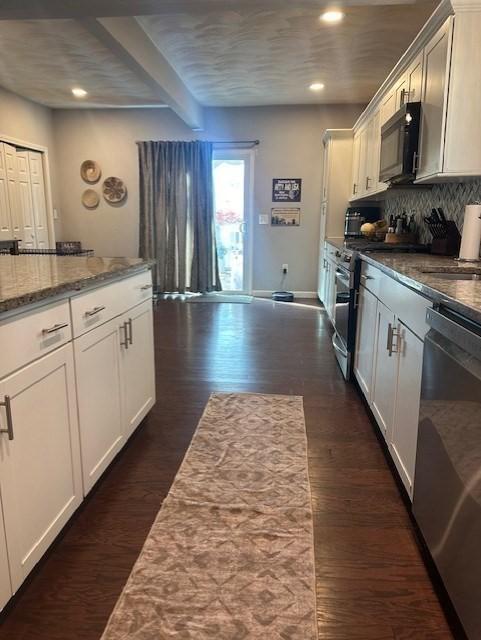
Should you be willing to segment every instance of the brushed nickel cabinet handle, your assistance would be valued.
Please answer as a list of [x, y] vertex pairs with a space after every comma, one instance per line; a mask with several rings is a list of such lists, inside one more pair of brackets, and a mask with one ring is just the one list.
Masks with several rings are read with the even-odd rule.
[[90, 310], [88, 310], [85, 312], [85, 316], [87, 317], [91, 317], [97, 314], [106, 309], [106, 307], [101, 305], [102, 306], [97, 306]]
[[125, 348], [126, 349], [130, 348], [129, 347], [129, 340], [128, 333], [127, 322], [124, 322], [120, 327], [121, 332], [123, 329], [124, 333], [124, 341], [121, 340], [120, 345], [120, 346]]
[[388, 324], [387, 344], [387, 348], [389, 357], [391, 357], [393, 352], [393, 328], [391, 323]]
[[70, 325], [67, 323], [58, 323], [49, 328], [46, 328], [42, 330], [42, 334], [44, 335], [48, 335], [56, 332], [68, 327]]
[[7, 433], [9, 441], [14, 440], [13, 421], [11, 407], [11, 401], [10, 396], [6, 395], [5, 394], [4, 399], [5, 400], [0, 402], [0, 406], [5, 407], [7, 428], [5, 429], [0, 429], [0, 433]]
[[367, 191], [369, 189], [370, 177], [366, 177], [366, 187], [365, 187]]
[[129, 318], [126, 324], [126, 325], [128, 329], [128, 338], [127, 338], [130, 345], [134, 344], [133, 343], [133, 333], [132, 318]]
[[353, 183], [353, 189], [352, 191], [353, 195], [357, 194], [357, 184], [355, 183]]

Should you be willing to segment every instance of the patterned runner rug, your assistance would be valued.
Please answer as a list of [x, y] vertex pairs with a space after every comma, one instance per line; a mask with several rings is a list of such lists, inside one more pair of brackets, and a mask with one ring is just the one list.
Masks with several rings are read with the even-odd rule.
[[313, 527], [307, 464], [307, 445], [302, 398], [293, 396], [242, 394], [212, 394], [188, 451], [103, 634], [102, 640], [214, 639], [219, 640], [317, 640]]

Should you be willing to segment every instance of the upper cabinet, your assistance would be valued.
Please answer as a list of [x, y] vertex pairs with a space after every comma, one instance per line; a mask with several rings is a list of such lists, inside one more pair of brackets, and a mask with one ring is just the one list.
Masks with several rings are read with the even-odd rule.
[[443, 136], [445, 113], [444, 108], [447, 92], [448, 66], [452, 19], [448, 19], [443, 26], [435, 35], [424, 49], [424, 89], [422, 97], [422, 112], [417, 178], [419, 179], [436, 174], [442, 170]]
[[416, 182], [423, 183], [443, 182], [468, 177], [481, 176], [481, 146], [477, 141], [481, 140], [481, 123], [478, 106], [481, 102], [481, 83], [479, 79], [479, 68], [481, 64], [481, 45], [479, 39], [481, 28], [481, 4], [453, 1], [440, 4], [354, 126], [354, 137], [350, 201], [374, 197], [388, 186], [379, 180], [381, 128], [407, 102], [421, 102], [421, 120]]

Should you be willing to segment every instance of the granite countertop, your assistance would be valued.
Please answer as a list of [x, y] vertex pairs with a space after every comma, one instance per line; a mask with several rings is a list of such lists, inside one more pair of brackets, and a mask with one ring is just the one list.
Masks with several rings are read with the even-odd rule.
[[103, 281], [108, 281], [150, 268], [153, 264], [137, 258], [107, 258], [88, 256], [56, 256], [28, 255], [12, 256], [0, 256], [0, 313], [8, 311], [52, 297], [70, 292], [75, 292]]
[[448, 280], [438, 277], [430, 271], [449, 272], [454, 269], [459, 272], [475, 271], [481, 275], [481, 261], [476, 263], [460, 263], [449, 257], [426, 254], [375, 252], [361, 254], [362, 259], [379, 268], [387, 274], [400, 282], [424, 295], [436, 304], [440, 303], [468, 317], [477, 322], [481, 323], [481, 280]]
[[345, 241], [344, 237], [340, 238], [336, 238], [332, 237], [334, 238], [328, 238], [327, 237], [326, 242], [331, 245], [338, 249], [343, 249], [345, 246]]

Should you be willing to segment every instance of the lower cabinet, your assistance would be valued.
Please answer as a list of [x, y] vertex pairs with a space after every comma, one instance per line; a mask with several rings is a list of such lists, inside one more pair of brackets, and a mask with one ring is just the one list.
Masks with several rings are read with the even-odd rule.
[[154, 353], [153, 318], [152, 302], [149, 300], [126, 313], [120, 320], [122, 330], [126, 333], [127, 343], [127, 348], [121, 348], [121, 361], [122, 405], [123, 436], [128, 438], [153, 406], [155, 402], [155, 376]]
[[390, 442], [391, 452], [398, 471], [411, 498], [413, 493], [420, 402], [423, 356], [423, 342], [411, 331], [400, 322], [397, 329], [398, 343], [397, 365], [398, 365], [396, 398], [394, 410], [394, 417]]
[[374, 354], [374, 347], [376, 335], [377, 317], [377, 298], [365, 287], [361, 286], [359, 291], [358, 304], [358, 316], [355, 357], [354, 360], [354, 373], [365, 396], [368, 401], [371, 399], [372, 381]]
[[84, 492], [88, 493], [130, 436], [155, 403], [155, 380], [152, 299], [149, 300], [74, 340], [77, 381]]
[[[423, 341], [420, 337], [426, 329], [425, 317], [426, 309], [432, 305], [421, 296], [395, 282], [388, 276], [379, 271], [380, 284], [377, 295], [361, 285], [359, 295], [356, 344], [354, 364], [355, 376], [389, 448], [390, 453], [409, 496], [413, 496], [423, 359]], [[374, 271], [369, 280], [374, 281]]]
[[395, 315], [382, 302], [378, 300], [377, 312], [376, 333], [374, 363], [374, 374], [371, 399], [371, 407], [381, 430], [387, 441], [389, 440], [393, 420], [397, 370], [396, 363], [396, 357], [393, 352], [393, 328], [395, 324]]
[[[73, 355], [71, 342], [3, 379], [0, 383], [0, 399], [10, 398], [11, 418], [3, 406], [0, 411], [2, 433], [0, 440], [0, 476], [1, 494], [12, 589], [14, 593], [83, 500], [82, 489]], [[2, 534], [0, 530], [0, 568], [3, 563]], [[6, 579], [0, 579], [2, 593], [6, 586]], [[10, 425], [10, 435], [2, 431]]]
[[12, 595], [12, 590], [8, 560], [8, 554], [5, 536], [3, 517], [0, 511], [0, 610], [2, 610]]
[[126, 336], [121, 336], [118, 317], [74, 340], [74, 345], [77, 379], [77, 385], [84, 492], [88, 493], [122, 447], [124, 434], [122, 426], [121, 405], [120, 350], [125, 348], [121, 343], [125, 344]]

